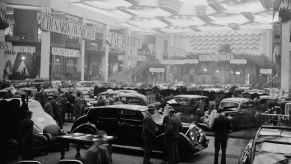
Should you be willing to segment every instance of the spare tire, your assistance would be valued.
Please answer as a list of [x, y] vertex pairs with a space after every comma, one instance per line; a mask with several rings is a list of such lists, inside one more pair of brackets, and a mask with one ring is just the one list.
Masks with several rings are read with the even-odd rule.
[[78, 126], [74, 129], [73, 128], [72, 133], [81, 133], [92, 134], [96, 134], [98, 131], [95, 125], [90, 123], [86, 123], [82, 124]]

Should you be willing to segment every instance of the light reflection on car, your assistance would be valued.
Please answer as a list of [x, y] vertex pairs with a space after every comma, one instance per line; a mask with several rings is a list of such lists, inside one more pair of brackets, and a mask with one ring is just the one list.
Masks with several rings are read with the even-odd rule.
[[242, 153], [239, 159], [238, 163], [241, 164], [290, 164], [291, 162], [291, 128], [289, 127], [264, 126], [257, 131], [257, 132], [256, 136], [251, 140], [249, 142]]

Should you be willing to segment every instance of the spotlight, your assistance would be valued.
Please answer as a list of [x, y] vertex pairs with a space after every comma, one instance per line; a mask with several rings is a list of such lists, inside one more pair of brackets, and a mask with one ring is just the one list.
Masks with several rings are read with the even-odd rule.
[[23, 60], [26, 60], [26, 58], [27, 57], [23, 56], [22, 55], [21, 60], [25, 61]]

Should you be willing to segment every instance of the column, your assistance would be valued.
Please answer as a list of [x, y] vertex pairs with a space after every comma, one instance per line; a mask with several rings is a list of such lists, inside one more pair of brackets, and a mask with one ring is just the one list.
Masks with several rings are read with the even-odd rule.
[[110, 49], [108, 48], [110, 48], [108, 43], [106, 42], [109, 41], [109, 25], [106, 25], [105, 36], [104, 47], [105, 45], [105, 54], [103, 60], [103, 67], [104, 81], [107, 82], [109, 77], [108, 78], [109, 74], [109, 53]]
[[282, 33], [281, 38], [282, 36], [281, 49], [281, 89], [285, 92], [289, 91], [291, 82], [290, 81], [290, 44], [290, 20], [289, 22], [283, 23], [282, 24]]
[[42, 31], [41, 36], [41, 50], [40, 73], [40, 78], [43, 79], [49, 79], [50, 77], [50, 32]]
[[81, 62], [81, 81], [84, 81], [85, 65], [85, 41], [83, 38], [81, 41], [81, 60], [80, 58]]
[[[4, 66], [5, 68], [5, 63], [6, 61], [4, 60], [5, 56], [5, 49], [0, 48], [0, 60], [1, 58], [0, 63], [0, 81], [3, 77], [3, 70], [5, 69]], [[5, 42], [5, 37], [4, 30], [0, 30], [0, 42]]]

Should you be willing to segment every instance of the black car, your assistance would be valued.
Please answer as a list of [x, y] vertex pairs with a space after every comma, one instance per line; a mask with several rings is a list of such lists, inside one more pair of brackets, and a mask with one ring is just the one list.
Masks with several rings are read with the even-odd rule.
[[289, 127], [267, 126], [262, 126], [257, 132], [254, 138], [251, 140], [249, 142], [242, 153], [239, 159], [238, 164], [287, 164], [291, 163], [291, 128]]
[[233, 130], [240, 130], [240, 129], [256, 127], [258, 123], [257, 124], [256, 118], [256, 114], [257, 112], [255, 104], [249, 99], [247, 98], [233, 97], [231, 98], [226, 98], [221, 101], [219, 105], [219, 110], [227, 116], [229, 116], [232, 118], [231, 121]]
[[[95, 107], [90, 109], [87, 115], [83, 116], [76, 121], [72, 128], [72, 132], [76, 128], [83, 124], [91, 123], [96, 125], [97, 129], [104, 130], [110, 135], [117, 137], [113, 144], [119, 145], [134, 146], [139, 147], [143, 145], [141, 136], [142, 128], [142, 123], [144, 118], [148, 112], [148, 107], [146, 106], [127, 104], [121, 104], [119, 105], [114, 105]], [[179, 144], [180, 148], [181, 159], [188, 159], [194, 156], [192, 155], [204, 149], [208, 146], [208, 141], [204, 132], [198, 127], [195, 124], [183, 123], [183, 127], [180, 133]], [[155, 140], [154, 147], [155, 150], [159, 151], [163, 150], [163, 138], [164, 136], [162, 122], [163, 117], [157, 113], [154, 118], [156, 123], [160, 125], [160, 131]]]

